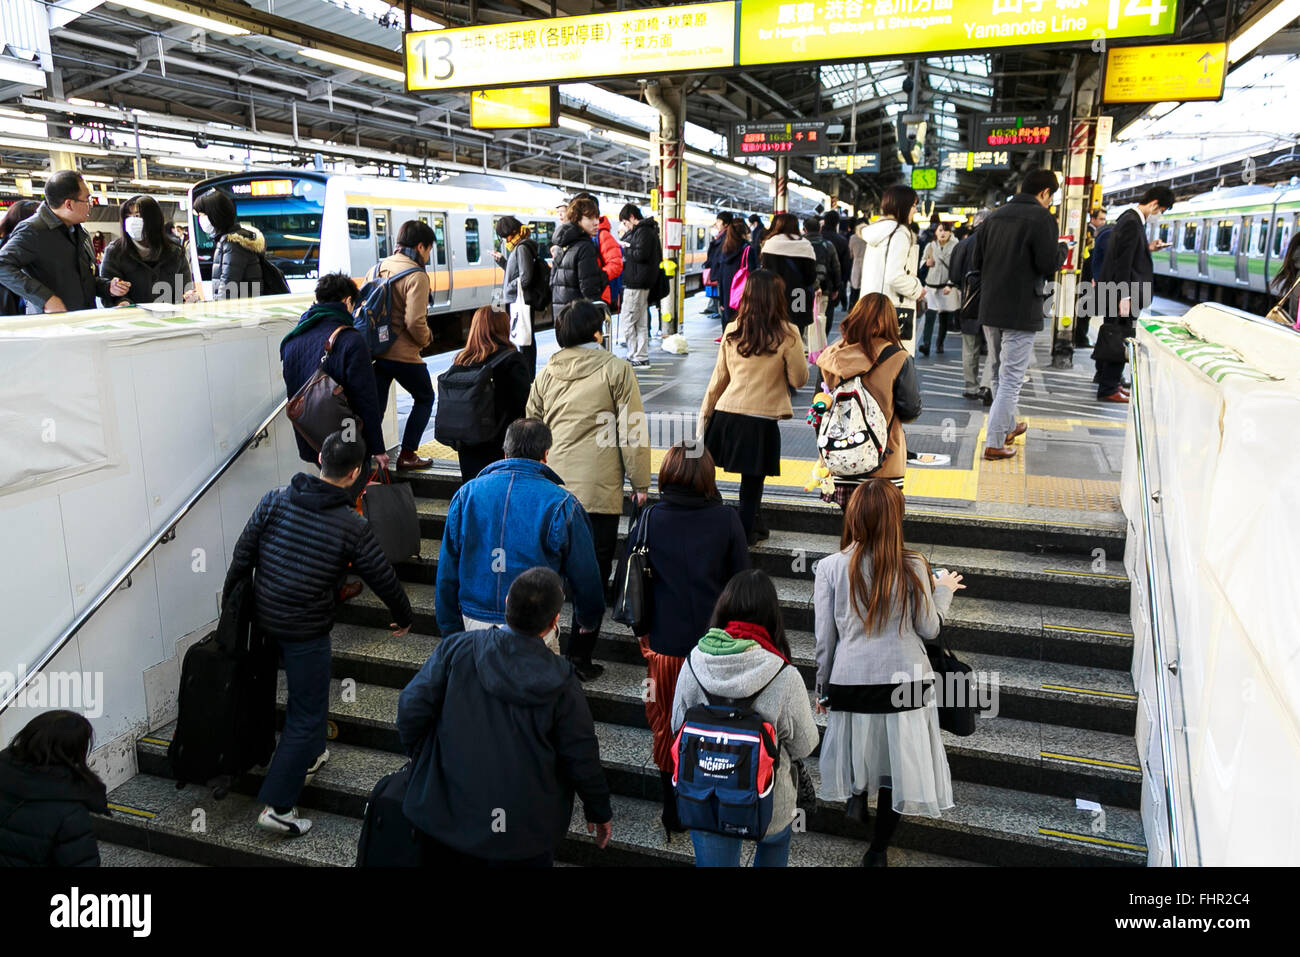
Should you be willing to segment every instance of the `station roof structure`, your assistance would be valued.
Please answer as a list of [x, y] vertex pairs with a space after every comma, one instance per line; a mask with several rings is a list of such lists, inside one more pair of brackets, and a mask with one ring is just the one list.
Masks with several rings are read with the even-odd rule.
[[[76, 140], [84, 169], [124, 188], [194, 181], [196, 171], [230, 169], [275, 156], [310, 163], [317, 152], [327, 161], [415, 177], [456, 169], [497, 169], [554, 182], [645, 193], [654, 183], [647, 140], [655, 124], [636, 78], [561, 86], [561, 126], [527, 131], [471, 130], [467, 93], [406, 93], [399, 53], [408, 11], [416, 30], [666, 5], [626, 0], [617, 4], [583, 0], [412, 0], [407, 4], [364, 0], [12, 0], [15, 17], [22, 6], [50, 8], [46, 81], [39, 86], [0, 70], [0, 107], [19, 135], [0, 139], [0, 181], [45, 166], [41, 150], [31, 148], [42, 127]], [[691, 200], [726, 208], [769, 208], [771, 159], [734, 163], [719, 136], [735, 121], [829, 117], [845, 126], [839, 150], [881, 153], [880, 173], [814, 174], [810, 159], [791, 158], [792, 200], [811, 206], [818, 194], [835, 192], [845, 201], [867, 205], [901, 174], [893, 121], [903, 111], [926, 115], [928, 156], [966, 148], [966, 128], [974, 113], [1069, 110], [1074, 89], [1099, 59], [1085, 47], [1070, 49], [1023, 46], [916, 60], [878, 59], [860, 64], [809, 63], [684, 76]], [[1223, 39], [1226, 17], [1237, 19], [1250, 3], [1209, 0], [1179, 9], [1179, 40]], [[948, 173], [934, 198], [946, 204], [981, 203], [1006, 192], [1013, 172]], [[1145, 106], [1109, 108], [1119, 130], [1142, 114]], [[147, 176], [134, 175], [137, 131]]]

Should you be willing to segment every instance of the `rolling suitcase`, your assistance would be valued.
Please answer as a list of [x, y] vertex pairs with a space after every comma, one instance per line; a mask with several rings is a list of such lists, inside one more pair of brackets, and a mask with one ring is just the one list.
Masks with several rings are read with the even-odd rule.
[[276, 677], [276, 648], [251, 621], [252, 587], [251, 578], [237, 584], [226, 602], [218, 628], [188, 649], [182, 664], [178, 703], [179, 717], [167, 753], [179, 788], [188, 783], [204, 784], [216, 778], [224, 779], [214, 788], [214, 797], [223, 798], [231, 781], [255, 765], [267, 764], [274, 749]]
[[422, 862], [422, 844], [418, 830], [406, 817], [403, 811], [403, 803], [409, 786], [412, 762], [408, 762], [405, 766], [382, 777], [377, 783], [365, 808], [356, 861], [356, 867], [419, 867]]

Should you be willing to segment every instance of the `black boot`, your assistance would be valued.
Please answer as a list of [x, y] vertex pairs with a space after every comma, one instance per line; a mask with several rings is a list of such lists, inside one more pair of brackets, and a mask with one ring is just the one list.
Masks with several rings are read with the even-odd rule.
[[687, 829], [681, 823], [676, 802], [676, 794], [672, 781], [672, 772], [659, 771], [659, 776], [661, 781], [663, 808], [661, 816], [661, 822], [665, 830], [666, 839], [671, 837], [672, 833], [684, 833]]

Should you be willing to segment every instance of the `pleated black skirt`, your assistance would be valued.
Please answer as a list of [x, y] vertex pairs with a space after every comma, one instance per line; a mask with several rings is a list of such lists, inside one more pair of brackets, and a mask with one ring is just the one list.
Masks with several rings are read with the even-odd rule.
[[725, 471], [743, 475], [775, 476], [780, 474], [781, 443], [778, 421], [760, 417], [719, 411], [715, 411], [709, 420], [705, 435], [705, 444], [718, 466]]

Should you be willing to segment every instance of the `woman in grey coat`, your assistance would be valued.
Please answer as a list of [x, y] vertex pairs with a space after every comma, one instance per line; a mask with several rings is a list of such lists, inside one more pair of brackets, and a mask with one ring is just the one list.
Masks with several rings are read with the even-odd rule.
[[[518, 301], [522, 291], [527, 302], [527, 290], [531, 287], [536, 260], [539, 253], [536, 242], [530, 238], [530, 229], [515, 217], [506, 215], [497, 222], [496, 233], [506, 246], [507, 255], [494, 251], [493, 256], [503, 268], [505, 274], [502, 288], [503, 308], [509, 309], [510, 305]], [[535, 314], [531, 316], [532, 327], [528, 330], [527, 343], [514, 342], [526, 363], [530, 382], [535, 377], [537, 348], [532, 333], [541, 316]], [[525, 338], [517, 334], [512, 323], [512, 340]], [[529, 307], [537, 308], [535, 303], [528, 302]]]
[[[794, 762], [811, 754], [819, 739], [802, 676], [790, 663], [790, 651], [783, 627], [778, 597], [771, 579], [762, 570], [750, 569], [736, 574], [722, 592], [715, 607], [710, 630], [691, 652], [678, 678], [671, 720], [674, 737], [679, 733], [690, 707], [708, 702], [707, 694], [717, 698], [745, 698], [758, 694], [753, 707], [775, 730], [780, 755], [775, 766], [772, 815], [767, 831], [757, 845], [753, 864], [758, 867], [784, 867], [788, 860], [797, 795], [797, 769]], [[698, 866], [740, 866], [742, 838], [694, 829], [690, 831]]]
[[903, 548], [903, 492], [886, 479], [872, 479], [857, 487], [847, 506], [841, 551], [822, 559], [816, 567], [814, 590], [818, 713], [830, 712], [820, 754], [821, 796], [826, 801], [849, 801], [848, 813], [865, 822], [866, 804], [877, 798], [873, 840], [863, 859], [864, 866], [885, 866], [888, 846], [901, 814], [935, 817], [953, 806], [951, 779], [941, 738], [932, 685], [934, 678], [923, 642], [936, 638], [955, 591], [963, 588], [961, 576], [945, 571], [933, 577], [925, 557]]

